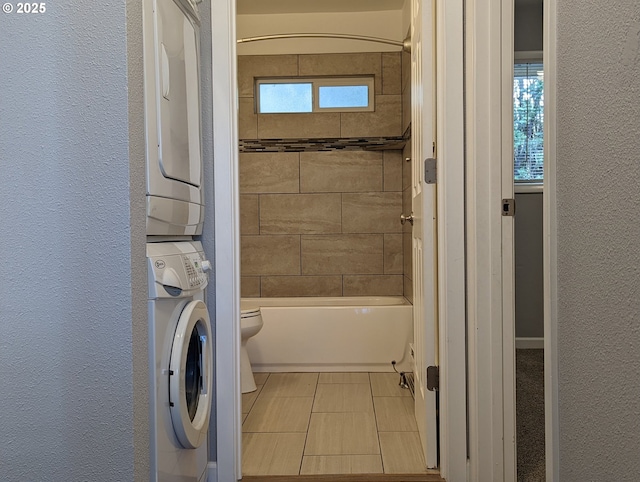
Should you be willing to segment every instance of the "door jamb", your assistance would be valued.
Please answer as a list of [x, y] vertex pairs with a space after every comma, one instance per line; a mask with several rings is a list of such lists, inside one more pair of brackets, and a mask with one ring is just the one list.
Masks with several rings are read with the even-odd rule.
[[[438, 167], [441, 176], [438, 196], [439, 242], [442, 249], [439, 253], [440, 271], [439, 284], [441, 332], [439, 338], [442, 367], [441, 416], [441, 475], [452, 482], [467, 481], [466, 360], [461, 354], [465, 353], [464, 252], [464, 116], [462, 100], [464, 87], [463, 76], [463, 1], [437, 0], [437, 19], [438, 81], [442, 91], [438, 99], [438, 122], [442, 128], [438, 137], [439, 152]], [[239, 379], [239, 300], [240, 296], [239, 243], [238, 157], [237, 108], [235, 9], [235, 0], [211, 0], [214, 134], [215, 266], [216, 398], [215, 422], [216, 434], [216, 462], [210, 462], [209, 480], [238, 480], [241, 473], [241, 449]], [[230, 418], [219, 414], [234, 414]]]
[[436, 99], [437, 132], [436, 136], [438, 184], [437, 190], [438, 248], [438, 298], [440, 381], [440, 464], [441, 476], [451, 482], [467, 481], [467, 445], [466, 346], [465, 263], [464, 130], [464, 69], [463, 44], [464, 40], [463, 1], [437, 0], [436, 7]]
[[544, 171], [543, 204], [543, 253], [544, 287], [544, 324], [545, 432], [546, 480], [550, 482], [559, 481], [559, 431], [558, 408], [558, 379], [557, 374], [558, 360], [557, 337], [557, 221], [556, 172], [556, 118], [557, 93], [556, 20], [556, 0], [544, 0], [543, 13], [544, 102]]
[[235, 22], [236, 13], [235, 0], [211, 0], [212, 52], [214, 169], [215, 253], [215, 370], [216, 378], [214, 423], [210, 426], [216, 430], [215, 462], [209, 462], [208, 481], [239, 481], [241, 474], [241, 415], [239, 346], [240, 342], [239, 310], [240, 296], [240, 278], [238, 166], [237, 97]]
[[[502, 323], [503, 337], [502, 358], [503, 407], [504, 413], [504, 440], [503, 444], [505, 481], [517, 481], [516, 430], [515, 327], [515, 218], [511, 216], [501, 216], [502, 220]], [[501, 5], [501, 98], [501, 121], [502, 149], [501, 162], [502, 168], [501, 199], [514, 199], [514, 166], [513, 103], [515, 4], [515, 0], [502, 0]]]

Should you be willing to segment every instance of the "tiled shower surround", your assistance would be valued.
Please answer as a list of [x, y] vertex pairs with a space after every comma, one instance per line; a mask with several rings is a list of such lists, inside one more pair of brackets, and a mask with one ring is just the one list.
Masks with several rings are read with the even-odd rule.
[[[241, 271], [241, 289], [243, 297], [404, 295], [406, 285], [404, 252], [407, 237], [398, 221], [403, 209], [404, 159], [402, 150], [355, 150], [334, 149], [311, 152], [240, 152]], [[400, 137], [408, 127], [402, 116], [403, 70], [399, 53], [384, 53], [242, 56], [238, 59], [240, 106], [239, 137], [243, 140], [269, 139], [360, 138]], [[255, 114], [253, 81], [257, 77], [348, 75], [375, 75], [375, 112], [292, 114]]]

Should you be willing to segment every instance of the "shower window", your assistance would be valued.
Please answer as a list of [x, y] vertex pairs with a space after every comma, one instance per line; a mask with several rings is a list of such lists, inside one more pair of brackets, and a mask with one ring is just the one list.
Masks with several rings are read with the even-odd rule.
[[312, 84], [307, 82], [282, 82], [267, 81], [258, 83], [258, 104], [260, 113], [305, 113], [312, 112], [313, 103], [312, 100]]
[[304, 113], [334, 111], [339, 112], [374, 111], [374, 76], [362, 76], [360, 77], [287, 78], [256, 79], [256, 106], [257, 112], [262, 114], [277, 113]]

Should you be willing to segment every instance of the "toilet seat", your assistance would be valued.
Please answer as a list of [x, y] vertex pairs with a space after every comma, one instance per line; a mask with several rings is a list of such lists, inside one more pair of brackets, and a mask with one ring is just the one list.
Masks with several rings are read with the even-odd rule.
[[258, 308], [254, 308], [243, 310], [241, 310], [241, 318], [249, 318], [261, 315], [259, 306]]

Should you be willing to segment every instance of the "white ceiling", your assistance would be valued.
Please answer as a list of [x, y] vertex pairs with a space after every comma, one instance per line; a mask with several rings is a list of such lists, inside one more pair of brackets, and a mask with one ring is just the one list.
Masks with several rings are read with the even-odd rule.
[[383, 11], [390, 10], [401, 10], [405, 0], [237, 0], [237, 14], [268, 14], [301, 13], [344, 12]]

